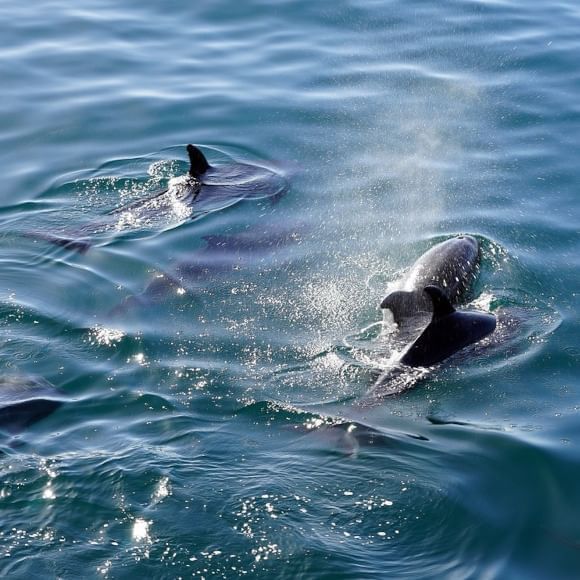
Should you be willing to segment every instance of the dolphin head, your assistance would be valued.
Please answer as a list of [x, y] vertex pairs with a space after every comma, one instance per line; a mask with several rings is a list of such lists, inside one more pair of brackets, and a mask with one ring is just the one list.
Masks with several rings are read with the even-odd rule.
[[473, 236], [464, 234], [460, 234], [455, 237], [455, 239], [460, 240], [461, 240], [465, 243], [471, 245], [471, 246], [479, 251], [479, 243], [477, 239]]

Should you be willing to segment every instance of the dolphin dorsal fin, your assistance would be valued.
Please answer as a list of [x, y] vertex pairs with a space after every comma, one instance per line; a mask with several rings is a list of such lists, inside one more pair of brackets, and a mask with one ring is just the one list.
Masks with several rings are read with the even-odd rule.
[[449, 315], [456, 311], [445, 294], [439, 287], [432, 285], [424, 287], [424, 292], [428, 294], [431, 299], [433, 306], [433, 320], [439, 319]]
[[190, 162], [189, 174], [194, 177], [198, 177], [205, 173], [210, 166], [207, 160], [199, 148], [191, 144], [187, 144], [187, 150]]

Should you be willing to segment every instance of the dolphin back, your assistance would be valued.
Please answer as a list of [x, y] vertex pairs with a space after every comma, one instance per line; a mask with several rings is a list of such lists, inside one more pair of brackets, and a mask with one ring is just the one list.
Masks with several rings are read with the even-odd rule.
[[496, 327], [496, 319], [494, 315], [478, 311], [456, 311], [441, 289], [435, 286], [427, 286], [424, 291], [432, 298], [434, 311], [432, 320], [422, 333], [409, 348], [401, 359], [402, 364], [412, 367], [428, 367], [443, 361], [460, 350], [483, 339], [494, 331]]

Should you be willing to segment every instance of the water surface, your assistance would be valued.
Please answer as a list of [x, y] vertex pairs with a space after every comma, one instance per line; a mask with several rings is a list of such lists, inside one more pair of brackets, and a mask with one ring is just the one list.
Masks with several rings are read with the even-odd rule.
[[[5, 3], [0, 8], [0, 69], [3, 99], [0, 108], [0, 261], [0, 361], [5, 377], [41, 377], [54, 385], [66, 403], [38, 424], [0, 437], [1, 575], [16, 578], [137, 577], [438, 578], [447, 577], [572, 578], [580, 565], [578, 413], [579, 219], [580, 74], [578, 70], [580, 10], [570, 2], [286, 2], [102, 2], [54, 0], [31, 6]], [[378, 306], [387, 287], [426, 249], [455, 233], [473, 233], [482, 244], [482, 267], [472, 295], [476, 305], [506, 314], [504, 328], [487, 348], [475, 348], [453, 359], [402, 394], [370, 406], [361, 404], [386, 356], [377, 340]], [[211, 163], [244, 162], [271, 170], [284, 182], [284, 196], [256, 195], [147, 215], [146, 219], [93, 228], [112, 208], [144, 198], [187, 170], [185, 144], [202, 146]], [[45, 234], [87, 233], [94, 246], [83, 253], [48, 243]]]

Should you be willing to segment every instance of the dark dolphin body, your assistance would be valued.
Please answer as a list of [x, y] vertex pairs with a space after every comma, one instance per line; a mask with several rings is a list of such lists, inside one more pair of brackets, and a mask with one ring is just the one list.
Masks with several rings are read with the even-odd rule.
[[402, 282], [401, 289], [390, 293], [381, 304], [381, 308], [390, 310], [399, 330], [396, 341], [406, 347], [398, 365], [387, 370], [380, 375], [371, 391], [373, 398], [401, 392], [415, 383], [412, 376], [406, 376], [405, 368], [431, 367], [443, 361], [464, 348], [481, 340], [496, 329], [496, 319], [494, 315], [472, 310], [456, 310], [454, 306], [464, 299], [477, 273], [479, 257], [479, 246], [477, 240], [470, 236], [459, 236], [436, 245], [418, 259]]
[[65, 248], [83, 253], [87, 251], [95, 242], [90, 238], [100, 231], [131, 229], [139, 226], [133, 224], [150, 224], [162, 221], [164, 215], [174, 221], [176, 210], [180, 216], [179, 220], [193, 219], [224, 208], [244, 199], [254, 199], [269, 198], [274, 203], [286, 192], [287, 184], [284, 178], [275, 172], [262, 166], [245, 163], [210, 164], [200, 149], [189, 143], [187, 150], [190, 166], [187, 174], [171, 179], [167, 187], [145, 198], [116, 208], [106, 213], [100, 221], [70, 236], [63, 236], [36, 232], [28, 236], [38, 239], [42, 239]]
[[431, 285], [424, 288], [424, 293], [431, 298], [433, 305], [433, 316], [431, 321], [422, 333], [409, 348], [401, 359], [402, 364], [412, 367], [428, 367], [443, 361], [460, 350], [482, 339], [493, 332], [496, 327], [496, 316], [483, 312], [466, 310], [462, 311], [457, 311], [439, 287]]
[[23, 376], [8, 376], [0, 378], [0, 431], [11, 433], [19, 432], [34, 423], [48, 416], [63, 404], [63, 400], [58, 390], [46, 380], [37, 377]]

